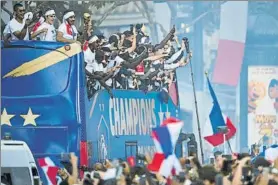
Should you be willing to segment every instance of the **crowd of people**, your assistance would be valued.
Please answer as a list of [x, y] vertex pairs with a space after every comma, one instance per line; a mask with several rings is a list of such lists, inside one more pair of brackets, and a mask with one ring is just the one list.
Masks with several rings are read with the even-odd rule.
[[[180, 44], [175, 34], [175, 28], [173, 27], [165, 38], [159, 44], [153, 45], [150, 38], [146, 33], [146, 27], [142, 24], [131, 25], [129, 30], [127, 30], [122, 33], [115, 33], [107, 37], [101, 34], [95, 34], [90, 14], [84, 13], [84, 19], [82, 30], [78, 30], [75, 25], [75, 15], [74, 11], [68, 10], [64, 12], [62, 22], [58, 28], [54, 28], [55, 10], [49, 8], [44, 12], [44, 16], [30, 12], [26, 13], [22, 4], [16, 4], [14, 7], [14, 16], [12, 20], [8, 22], [2, 35], [6, 45], [12, 40], [35, 40], [55, 42], [76, 43], [80, 45], [84, 52], [85, 68], [87, 79], [88, 94], [90, 98], [98, 90], [104, 88], [108, 91], [111, 97], [113, 97], [112, 88], [144, 90], [145, 92], [154, 90], [155, 91], [163, 90], [168, 91], [169, 86], [176, 80], [175, 69], [186, 65], [189, 61], [191, 54], [188, 48], [188, 41], [185, 37]], [[187, 53], [185, 58], [185, 49]]]
[[71, 162], [66, 167], [59, 170], [57, 179], [59, 185], [70, 185], [74, 184], [87, 185], [188, 185], [192, 184], [199, 185], [237, 185], [246, 184], [250, 185], [254, 184], [259, 185], [273, 185], [278, 184], [278, 158], [274, 161], [269, 161], [262, 157], [251, 158], [249, 154], [244, 153], [232, 156], [222, 154], [222, 153], [218, 151], [214, 153], [214, 161], [208, 165], [201, 165], [197, 158], [193, 155], [179, 160], [183, 171], [176, 175], [174, 171], [170, 177], [164, 177], [158, 172], [152, 172], [148, 169], [148, 165], [152, 161], [151, 157], [147, 154], [143, 156], [137, 157], [142, 162], [135, 162], [131, 160], [124, 161], [122, 160], [115, 160], [111, 161], [107, 160], [103, 163], [97, 163], [90, 169], [86, 168], [82, 168], [84, 175], [82, 179], [79, 179], [78, 170], [78, 162], [77, 157], [72, 154], [71, 157]]

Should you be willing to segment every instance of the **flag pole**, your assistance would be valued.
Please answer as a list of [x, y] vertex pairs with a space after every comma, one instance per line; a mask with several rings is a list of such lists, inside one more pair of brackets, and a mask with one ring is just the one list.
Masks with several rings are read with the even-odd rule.
[[194, 79], [192, 65], [191, 61], [191, 57], [189, 57], [189, 62], [191, 74], [192, 85], [193, 89], [194, 98], [195, 108], [197, 120], [198, 132], [200, 145], [201, 155], [202, 164], [204, 164], [204, 157], [203, 146], [202, 141], [201, 130], [199, 116], [198, 109], [198, 105], [196, 95], [196, 93]]

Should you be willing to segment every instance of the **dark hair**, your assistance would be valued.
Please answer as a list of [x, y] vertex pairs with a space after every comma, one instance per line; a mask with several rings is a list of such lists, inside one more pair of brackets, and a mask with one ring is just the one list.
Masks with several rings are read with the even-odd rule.
[[108, 41], [110, 44], [114, 43], [114, 46], [117, 47], [118, 47], [119, 40], [118, 39], [116, 35], [111, 35], [113, 36], [110, 36]]
[[127, 48], [133, 47], [132, 46], [132, 42], [129, 40], [125, 39], [123, 42], [123, 46]]
[[120, 57], [126, 61], [128, 61], [130, 58], [131, 60], [131, 58], [128, 52], [127, 51], [118, 55], [120, 56]]
[[100, 50], [97, 50], [95, 53], [95, 60], [98, 62], [96, 63], [100, 63], [104, 58], [104, 52]]
[[124, 37], [127, 37], [134, 35], [133, 34], [133, 32], [128, 30], [122, 33], [126, 36]]
[[217, 173], [213, 166], [209, 165], [202, 167], [199, 171], [199, 173], [200, 179], [204, 180], [208, 180], [210, 183], [214, 183], [215, 182], [215, 178], [217, 174]]
[[19, 3], [15, 4], [13, 7], [13, 11], [18, 11], [16, 10], [20, 7], [23, 7], [23, 5]]
[[83, 185], [91, 185], [95, 182], [91, 179], [89, 178], [86, 178], [85, 180], [84, 178]]
[[216, 151], [215, 153], [214, 151], [214, 156], [215, 158], [222, 155], [222, 152], [220, 151]]

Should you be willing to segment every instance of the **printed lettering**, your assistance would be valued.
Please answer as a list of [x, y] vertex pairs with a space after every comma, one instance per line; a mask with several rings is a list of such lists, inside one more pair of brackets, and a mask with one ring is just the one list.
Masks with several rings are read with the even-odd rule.
[[119, 135], [150, 135], [151, 131], [151, 128], [157, 125], [155, 110], [155, 99], [133, 99], [113, 98], [115, 99], [110, 99], [109, 104], [109, 112], [110, 128], [112, 136]]

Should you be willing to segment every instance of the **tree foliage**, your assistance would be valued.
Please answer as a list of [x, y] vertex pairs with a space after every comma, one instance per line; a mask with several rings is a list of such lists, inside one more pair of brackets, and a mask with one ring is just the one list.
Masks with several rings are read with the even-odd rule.
[[[106, 5], [108, 4], [112, 4], [111, 8], [98, 20], [95, 21], [96, 26], [100, 25], [110, 13], [112, 13], [115, 8], [122, 5], [126, 4], [130, 1], [120, 1], [114, 0], [116, 1], [13, 1], [13, 5], [16, 3], [24, 3], [26, 11], [36, 12], [36, 10], [41, 10], [44, 12], [46, 9], [51, 8], [55, 10], [57, 19], [61, 21], [63, 16], [63, 12], [69, 9], [74, 10], [76, 14], [77, 19], [78, 18], [82, 17], [85, 12], [93, 14], [95, 13], [90, 10], [94, 7], [97, 9], [101, 9], [102, 8]], [[13, 15], [11, 11], [6, 9], [5, 6], [7, 1], [1, 1], [2, 9], [4, 11], [11, 15]], [[35, 4], [35, 6], [31, 6]]]

